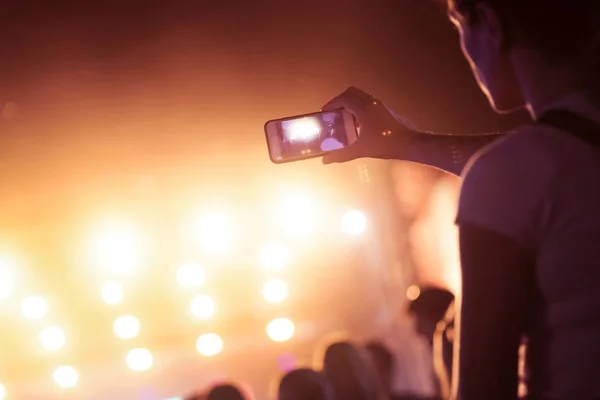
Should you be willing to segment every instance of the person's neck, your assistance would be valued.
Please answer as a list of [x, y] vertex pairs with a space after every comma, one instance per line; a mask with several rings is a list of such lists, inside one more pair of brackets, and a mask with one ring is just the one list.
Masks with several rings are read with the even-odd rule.
[[528, 111], [533, 119], [537, 119], [550, 106], [561, 98], [569, 94], [580, 90], [585, 86], [580, 74], [578, 74], [571, 68], [563, 66], [557, 66], [549, 63], [541, 57], [527, 49], [516, 50], [513, 56], [513, 63], [515, 71], [520, 83], [521, 89]]

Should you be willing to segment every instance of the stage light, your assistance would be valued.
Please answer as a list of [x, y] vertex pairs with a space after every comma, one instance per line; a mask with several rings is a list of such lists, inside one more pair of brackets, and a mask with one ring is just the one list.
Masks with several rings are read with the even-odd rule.
[[189, 263], [181, 266], [177, 271], [176, 277], [177, 281], [180, 286], [185, 288], [192, 289], [200, 287], [203, 283], [205, 279], [205, 273], [201, 266], [197, 264], [193, 263]]
[[24, 299], [21, 303], [21, 309], [23, 314], [25, 318], [31, 320], [40, 319], [47, 314], [48, 308], [47, 301], [41, 296], [36, 295], [34, 296], [30, 296]]
[[103, 230], [94, 240], [92, 250], [92, 255], [96, 264], [101, 268], [115, 275], [125, 275], [129, 273], [138, 266], [141, 256], [141, 247], [140, 238], [137, 232], [133, 229], [126, 227], [112, 227], [114, 228]]
[[283, 245], [278, 243], [274, 243], [264, 247], [260, 254], [260, 260], [263, 267], [267, 269], [279, 269], [285, 267], [289, 263], [290, 257], [288, 249]]
[[220, 336], [216, 334], [212, 333], [207, 333], [209, 334], [204, 334], [198, 337], [196, 344], [197, 351], [202, 355], [207, 357], [211, 357], [216, 355], [220, 353], [223, 349], [223, 342]]
[[65, 344], [66, 340], [64, 331], [60, 328], [56, 326], [50, 326], [45, 328], [41, 331], [39, 335], [39, 339], [41, 343], [43, 348], [49, 351], [53, 351], [62, 348]]
[[266, 282], [263, 286], [262, 293], [266, 301], [273, 303], [278, 303], [282, 302], [287, 298], [288, 294], [288, 286], [283, 280], [279, 279], [273, 279]]
[[197, 232], [199, 244], [204, 252], [212, 254], [215, 254], [227, 252], [231, 248], [233, 240], [232, 224], [229, 218], [225, 213], [219, 212], [212, 212], [210, 213], [202, 214], [197, 223]]
[[152, 353], [148, 350], [143, 348], [138, 348], [130, 350], [126, 357], [126, 363], [131, 370], [139, 372], [148, 370], [152, 367], [153, 363], [153, 357]]
[[416, 285], [410, 285], [406, 291], [406, 296], [409, 301], [413, 301], [417, 299], [420, 295], [420, 288]]
[[357, 210], [347, 212], [343, 217], [342, 222], [342, 228], [344, 232], [350, 235], [355, 236], [362, 235], [360, 234], [364, 233], [367, 227], [367, 219], [365, 215], [361, 212]]
[[298, 238], [305, 238], [314, 234], [316, 226], [316, 211], [314, 203], [307, 197], [298, 195], [299, 196], [291, 196], [284, 200], [279, 210], [278, 220], [283, 222], [285, 230], [290, 236]]
[[0, 400], [4, 400], [6, 399], [6, 395], [7, 393], [6, 389], [4, 385], [0, 384]]
[[79, 375], [76, 369], [70, 366], [63, 366], [56, 368], [53, 374], [53, 377], [58, 386], [62, 388], [71, 388], [77, 385], [79, 379]]
[[139, 334], [140, 329], [140, 325], [139, 320], [135, 317], [131, 315], [125, 315], [117, 318], [114, 322], [113, 326], [113, 330], [117, 337], [124, 339], [131, 339], [135, 337]]
[[104, 301], [108, 304], [112, 305], [116, 305], [122, 302], [124, 296], [124, 292], [123, 288], [121, 284], [116, 282], [108, 282], [103, 285], [102, 290], [102, 297]]
[[268, 337], [272, 340], [276, 342], [283, 342], [289, 340], [294, 335], [295, 331], [295, 327], [292, 321], [286, 318], [278, 318], [273, 320], [268, 324], [266, 329]]
[[210, 318], [214, 314], [215, 308], [214, 302], [209, 296], [205, 295], [196, 295], [191, 301], [189, 307], [190, 313], [197, 318], [204, 319]]
[[5, 299], [11, 294], [14, 289], [14, 277], [12, 273], [12, 267], [6, 261], [0, 260], [0, 299]]

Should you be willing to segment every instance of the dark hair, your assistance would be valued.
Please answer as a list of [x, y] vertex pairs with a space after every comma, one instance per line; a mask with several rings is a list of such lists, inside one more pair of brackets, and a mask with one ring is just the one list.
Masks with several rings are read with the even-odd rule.
[[280, 382], [278, 390], [278, 400], [333, 400], [331, 395], [329, 385], [324, 375], [311, 369], [297, 369], [286, 374]]
[[433, 287], [427, 287], [425, 288], [421, 288], [419, 296], [416, 299], [409, 303], [408, 310], [410, 314], [431, 319], [439, 322], [444, 316], [450, 305], [454, 300], [454, 295], [449, 291], [444, 289]]
[[333, 389], [334, 397], [337, 400], [378, 400], [382, 398], [383, 392], [379, 381], [373, 366], [368, 357], [352, 344], [347, 342], [339, 342], [331, 345], [326, 350], [323, 363], [324, 372]]
[[385, 345], [377, 341], [372, 341], [365, 344], [365, 349], [369, 354], [376, 371], [377, 371], [381, 381], [387, 391], [389, 391], [390, 382], [395, 366], [393, 354], [389, 351]]
[[457, 14], [469, 23], [477, 23], [476, 5], [486, 3], [495, 10], [507, 30], [509, 41], [516, 36], [538, 49], [544, 55], [555, 62], [581, 63], [584, 68], [590, 67], [591, 78], [596, 78], [600, 64], [600, 0], [572, 0], [568, 1], [548, 0], [447, 0], [449, 9]]
[[235, 386], [231, 384], [222, 384], [214, 387], [209, 391], [206, 397], [206, 400], [246, 400], [244, 396], [240, 390]]

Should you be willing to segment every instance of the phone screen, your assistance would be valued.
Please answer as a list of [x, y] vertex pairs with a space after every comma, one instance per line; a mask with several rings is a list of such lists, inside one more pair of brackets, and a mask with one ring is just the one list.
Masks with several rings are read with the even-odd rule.
[[357, 134], [352, 115], [342, 110], [318, 113], [269, 121], [265, 126], [270, 155], [273, 162], [278, 163], [315, 157], [340, 149], [349, 145], [356, 139]]

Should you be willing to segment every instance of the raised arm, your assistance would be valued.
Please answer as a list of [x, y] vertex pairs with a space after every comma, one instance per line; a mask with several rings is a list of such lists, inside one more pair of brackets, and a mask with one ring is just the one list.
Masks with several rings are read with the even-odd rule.
[[464, 166], [473, 154], [502, 135], [501, 133], [466, 135], [438, 134], [420, 131], [406, 120], [391, 110], [378, 100], [369, 94], [359, 89], [351, 87], [324, 106], [322, 110], [329, 110], [346, 109], [355, 115], [359, 125], [360, 134], [358, 140], [349, 147], [332, 153], [324, 157], [323, 162], [327, 164], [344, 162], [360, 158], [373, 158], [403, 160], [431, 166], [459, 176]]

